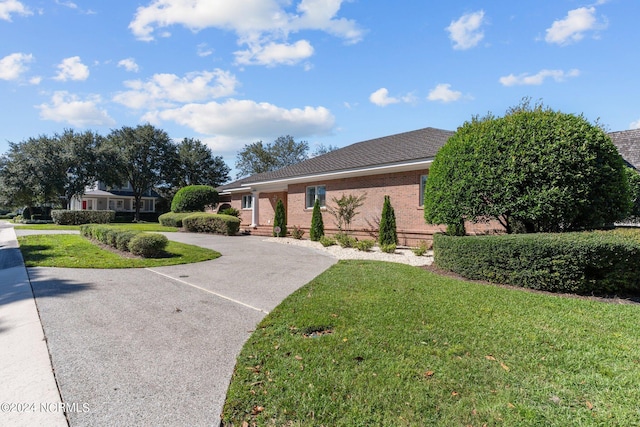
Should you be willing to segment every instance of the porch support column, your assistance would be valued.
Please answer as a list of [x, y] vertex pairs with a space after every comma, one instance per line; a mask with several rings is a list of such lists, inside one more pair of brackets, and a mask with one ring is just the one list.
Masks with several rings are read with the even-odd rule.
[[257, 191], [253, 191], [252, 194], [252, 222], [251, 227], [257, 227], [259, 224], [259, 194], [261, 194]]

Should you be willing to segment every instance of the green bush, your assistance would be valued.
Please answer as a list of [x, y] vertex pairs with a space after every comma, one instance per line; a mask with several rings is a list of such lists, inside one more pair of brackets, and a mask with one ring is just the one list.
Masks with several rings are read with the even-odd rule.
[[386, 194], [384, 197], [384, 202], [381, 215], [378, 241], [381, 246], [393, 244], [397, 244], [398, 242], [395, 213], [390, 201], [390, 197]]
[[324, 225], [321, 210], [320, 203], [318, 199], [316, 199], [314, 205], [310, 230], [310, 240], [317, 241], [321, 239], [324, 235]]
[[159, 216], [158, 219], [159, 222], [162, 226], [183, 228], [183, 222], [182, 222], [184, 218], [191, 215], [196, 212], [185, 212], [177, 213], [173, 212], [169, 212]]
[[392, 254], [396, 252], [397, 246], [395, 243], [391, 243], [391, 244], [384, 245], [380, 245], [380, 248], [382, 252]]
[[93, 224], [106, 224], [114, 221], [115, 217], [115, 211], [109, 210], [97, 210], [93, 211], [87, 210], [51, 210], [51, 216], [54, 222], [59, 225], [70, 225]]
[[336, 244], [336, 240], [332, 238], [326, 236], [322, 236], [319, 240], [323, 247], [327, 247], [332, 246]]
[[582, 232], [582, 233], [452, 237], [438, 234], [434, 238], [434, 262], [438, 267], [452, 271], [470, 279], [487, 280], [493, 282], [553, 292], [563, 292], [587, 295], [640, 294], [640, 241], [617, 232]]
[[229, 207], [219, 212], [219, 214], [227, 215], [231, 216], [240, 217], [241, 213], [238, 209], [231, 207]]
[[116, 248], [121, 251], [129, 251], [129, 244], [132, 239], [141, 232], [127, 230], [123, 230], [117, 234], [116, 239]]
[[429, 242], [423, 240], [419, 242], [418, 246], [412, 249], [412, 252], [417, 256], [422, 256], [430, 249], [430, 245]]
[[343, 248], [354, 248], [357, 242], [357, 239], [345, 233], [339, 233], [334, 236], [335, 241]]
[[281, 199], [276, 203], [275, 215], [273, 225], [273, 237], [284, 237], [287, 235], [286, 216], [284, 204]]
[[356, 242], [355, 247], [355, 248], [359, 250], [359, 251], [368, 252], [372, 249], [375, 244], [375, 241], [371, 240], [361, 240]]
[[140, 233], [132, 238], [129, 242], [128, 246], [129, 250], [132, 254], [148, 258], [154, 258], [162, 256], [166, 247], [168, 244], [168, 238], [163, 235], [155, 233]]
[[213, 233], [217, 234], [234, 235], [239, 231], [240, 225], [240, 219], [236, 217], [227, 215], [202, 213], [196, 213], [188, 216], [183, 219], [183, 225], [186, 230], [193, 232]]
[[295, 239], [302, 239], [303, 235], [304, 235], [305, 231], [300, 228], [302, 227], [297, 226], [293, 226], [290, 232], [291, 237]]
[[129, 243], [135, 236], [146, 233], [123, 229], [111, 226], [90, 224], [91, 225], [82, 225], [80, 228], [80, 234], [84, 237], [94, 240], [117, 249], [124, 252], [129, 251]]
[[199, 212], [204, 211], [207, 206], [214, 205], [218, 202], [218, 193], [213, 187], [205, 185], [193, 185], [184, 187], [177, 192], [172, 200], [171, 209], [172, 212]]

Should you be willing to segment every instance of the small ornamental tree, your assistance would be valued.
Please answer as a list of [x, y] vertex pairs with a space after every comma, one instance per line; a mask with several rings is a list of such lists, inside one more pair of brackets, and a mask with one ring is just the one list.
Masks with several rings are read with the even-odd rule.
[[285, 209], [283, 201], [279, 199], [276, 205], [275, 215], [273, 229], [273, 237], [284, 237], [287, 235], [286, 216]]
[[390, 201], [390, 197], [385, 194], [384, 202], [381, 215], [379, 231], [379, 244], [381, 247], [395, 244], [397, 245], [398, 241], [396, 226], [396, 222], [395, 213]]
[[336, 206], [332, 207], [327, 207], [328, 212], [336, 219], [335, 223], [338, 229], [342, 233], [348, 233], [351, 229], [351, 224], [353, 220], [360, 212], [356, 210], [363, 205], [366, 198], [366, 193], [359, 196], [355, 196], [351, 194], [347, 196], [343, 194], [340, 199], [333, 197], [332, 200]]
[[178, 191], [172, 200], [171, 209], [172, 212], [191, 212], [204, 211], [207, 206], [218, 204], [218, 192], [213, 187], [205, 185], [191, 185], [183, 188]]
[[436, 155], [425, 186], [424, 203], [424, 215], [427, 222], [433, 224], [455, 224], [464, 219], [468, 221], [497, 220], [507, 232], [560, 232], [604, 227], [626, 217], [631, 204], [628, 183], [623, 160], [609, 137], [599, 125], [589, 123], [584, 117], [554, 111], [541, 105], [530, 106], [526, 98], [520, 105], [509, 110], [503, 118], [496, 118], [490, 115], [483, 118], [475, 117], [461, 126]]
[[324, 235], [324, 225], [322, 216], [321, 212], [320, 203], [318, 199], [316, 199], [314, 205], [312, 216], [311, 226], [310, 231], [310, 241], [319, 241]]

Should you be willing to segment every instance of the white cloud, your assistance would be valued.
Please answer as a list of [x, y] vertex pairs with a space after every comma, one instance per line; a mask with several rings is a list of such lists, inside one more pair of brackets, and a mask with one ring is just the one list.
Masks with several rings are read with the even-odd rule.
[[301, 40], [293, 44], [284, 44], [271, 42], [265, 45], [258, 44], [250, 47], [248, 50], [233, 52], [236, 56], [236, 63], [243, 65], [257, 65], [274, 66], [282, 64], [287, 65], [293, 65], [312, 56], [315, 51], [309, 42], [305, 40]]
[[187, 103], [208, 100], [233, 95], [239, 83], [232, 73], [218, 69], [212, 71], [192, 72], [187, 74], [182, 78], [174, 74], [156, 74], [145, 82], [141, 80], [131, 80], [124, 83], [130, 90], [116, 94], [112, 100], [130, 108], [137, 109], [172, 108], [177, 103]]
[[526, 73], [518, 75], [511, 74], [500, 78], [499, 80], [501, 84], [505, 86], [526, 85], [540, 85], [544, 83], [545, 79], [550, 78], [557, 82], [562, 82], [569, 78], [579, 77], [580, 73], [579, 69], [573, 69], [566, 72], [562, 70], [551, 70], [543, 69], [533, 76]]
[[480, 41], [484, 38], [484, 32], [480, 29], [484, 22], [485, 11], [481, 10], [476, 12], [463, 15], [456, 21], [452, 21], [450, 25], [446, 29], [449, 33], [449, 37], [454, 43], [454, 49], [465, 50], [477, 46]]
[[348, 43], [358, 43], [364, 34], [355, 21], [336, 17], [344, 0], [300, 0], [296, 7], [296, 13], [290, 13], [285, 8], [291, 5], [291, 1], [271, 0], [237, 0], [232, 2], [227, 0], [154, 0], [147, 6], [138, 8], [129, 28], [138, 39], [146, 41], [154, 40], [156, 34], [173, 25], [181, 25], [195, 31], [207, 28], [217, 28], [235, 32], [238, 37], [238, 43], [249, 48], [235, 53], [239, 63], [264, 65], [295, 64], [313, 54], [313, 49], [307, 40], [288, 42], [289, 34], [304, 30], [313, 30], [322, 31], [344, 39]]
[[107, 111], [99, 107], [102, 101], [99, 95], [93, 95], [84, 100], [81, 99], [76, 95], [71, 94], [65, 91], [60, 91], [54, 93], [49, 104], [46, 103], [36, 106], [40, 111], [40, 117], [45, 120], [67, 123], [77, 127], [102, 126], [113, 126], [116, 122], [108, 115]]
[[250, 100], [243, 100], [229, 99], [223, 103], [211, 102], [203, 104], [188, 104], [179, 108], [150, 112], [143, 116], [142, 120], [157, 124], [161, 121], [172, 121], [188, 127], [201, 134], [219, 137], [242, 139], [261, 139], [275, 137], [285, 134], [290, 134], [299, 137], [331, 133], [336, 120], [329, 110], [323, 107], [309, 107], [289, 109], [282, 108], [268, 103], [260, 103]]
[[631, 123], [630, 125], [630, 129], [640, 129], [640, 119], [639, 119], [636, 121]]
[[53, 79], [61, 81], [74, 80], [81, 81], [86, 80], [89, 76], [89, 68], [81, 62], [79, 55], [74, 57], [66, 58], [56, 67], [60, 70], [55, 78]]
[[134, 58], [125, 58], [127, 59], [120, 60], [118, 63], [118, 67], [121, 67], [128, 71], [137, 73], [139, 71], [139, 67]]
[[214, 50], [207, 45], [207, 43], [199, 43], [197, 47], [197, 52], [198, 56], [202, 57], [206, 57], [209, 56], [214, 53]]
[[17, 0], [0, 0], [0, 19], [5, 20], [11, 22], [11, 14], [18, 14], [24, 16], [28, 16], [33, 14], [24, 4]]
[[388, 105], [399, 103], [411, 103], [416, 101], [415, 97], [412, 93], [399, 97], [393, 97], [389, 96], [389, 91], [385, 88], [381, 88], [376, 91], [372, 93], [369, 97], [370, 102], [381, 107], [384, 107]]
[[603, 29], [607, 27], [606, 22], [600, 24], [596, 17], [596, 11], [595, 7], [583, 7], [569, 11], [565, 19], [554, 21], [551, 27], [546, 30], [545, 42], [562, 45], [566, 45], [579, 41], [583, 39], [587, 31], [593, 31]]
[[27, 64], [34, 60], [33, 55], [21, 53], [14, 53], [0, 59], [0, 80], [16, 80], [20, 78], [22, 74], [28, 70]]
[[38, 85], [41, 83], [42, 79], [42, 77], [38, 76], [36, 76], [29, 79], [29, 83], [33, 85]]
[[370, 102], [374, 104], [382, 107], [400, 102], [399, 98], [391, 97], [389, 95], [389, 91], [385, 88], [381, 88], [371, 94], [369, 98]]
[[459, 100], [462, 96], [462, 92], [452, 90], [450, 84], [438, 84], [435, 88], [430, 91], [427, 99], [431, 101], [439, 101], [447, 103]]
[[78, 5], [70, 1], [63, 2], [58, 0], [56, 0], [55, 3], [62, 6], [67, 7], [71, 9], [78, 9]]

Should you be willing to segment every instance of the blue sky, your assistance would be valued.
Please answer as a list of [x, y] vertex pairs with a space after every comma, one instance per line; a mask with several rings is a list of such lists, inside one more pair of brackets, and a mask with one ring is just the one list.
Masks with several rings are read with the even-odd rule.
[[640, 2], [636, 0], [505, 0], [452, 2], [403, 0], [148, 0], [133, 1], [0, 0], [0, 154], [7, 151], [9, 141], [18, 142], [41, 134], [52, 135], [70, 128], [108, 134], [111, 129], [148, 122], [167, 131], [172, 138], [196, 137], [206, 143], [233, 168], [236, 154], [245, 144], [261, 140], [268, 142], [287, 134], [309, 142], [312, 150], [319, 144], [338, 146], [429, 126], [453, 130], [474, 115], [492, 112], [499, 116], [526, 96], [567, 113], [583, 114], [591, 121], [598, 119], [611, 131], [640, 128], [639, 41]]

